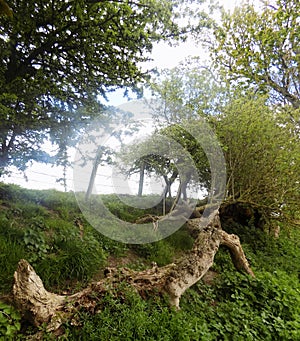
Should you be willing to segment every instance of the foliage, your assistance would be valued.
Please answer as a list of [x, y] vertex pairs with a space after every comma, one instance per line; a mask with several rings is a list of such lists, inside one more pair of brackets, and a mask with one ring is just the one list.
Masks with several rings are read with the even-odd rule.
[[[133, 149], [127, 147], [126, 154], [122, 156], [122, 160], [125, 164], [122, 165], [122, 171], [129, 176], [136, 173], [140, 172], [140, 181], [139, 194], [141, 197], [143, 186], [144, 176], [145, 172], [150, 176], [163, 177], [166, 184], [165, 195], [167, 194], [169, 188], [176, 179], [178, 175], [178, 171], [172, 160], [164, 156], [160, 155], [154, 153], [149, 151], [149, 145], [147, 140], [146, 145], [145, 153], [142, 157], [135, 159], [135, 152], [137, 151], [137, 147], [135, 144]], [[141, 152], [139, 147], [137, 152]]]
[[160, 241], [154, 243], [135, 245], [131, 247], [139, 257], [141, 257], [150, 262], [155, 262], [159, 266], [163, 266], [173, 262], [182, 251], [186, 251], [191, 249], [194, 241], [185, 228], [184, 226], [170, 236]]
[[223, 10], [221, 24], [216, 24], [214, 32], [214, 38], [211, 43], [211, 56], [228, 80], [240, 86], [251, 87], [263, 93], [267, 92], [275, 97], [274, 102], [290, 103], [294, 108], [300, 108], [300, 98], [299, 67], [300, 60], [299, 45], [299, 16], [300, 6], [298, 1], [290, 0], [263, 1], [259, 9], [249, 2], [245, 2], [240, 5], [231, 13]]
[[84, 240], [78, 240], [78, 238], [69, 234], [68, 236], [63, 235], [64, 240], [60, 241], [55, 241], [54, 247], [56, 251], [41, 259], [37, 262], [35, 267], [38, 273], [41, 273], [44, 283], [48, 287], [55, 287], [62, 288], [66, 286], [70, 290], [74, 290], [74, 287], [81, 287], [87, 284], [95, 274], [97, 274], [104, 265], [105, 255], [99, 243], [91, 236], [90, 236]]
[[13, 280], [13, 275], [15, 270], [20, 259], [27, 258], [29, 255], [24, 247], [17, 242], [11, 238], [2, 235], [3, 232], [2, 227], [2, 221], [0, 224], [0, 248], [1, 252], [0, 257], [0, 265], [1, 269], [0, 276], [0, 292], [5, 292], [6, 293], [10, 292], [12, 286]]
[[[161, 40], [174, 39], [184, 39], [187, 31], [199, 29], [198, 24], [188, 24], [183, 26], [179, 23], [182, 11], [191, 1], [166, 0], [160, 1], [92, 1], [86, 0], [63, 3], [58, 1], [49, 2], [44, 0], [38, 1], [9, 1], [14, 16], [1, 17], [0, 30], [0, 46], [1, 66], [0, 83], [1, 87], [0, 98], [0, 147], [0, 164], [1, 174], [9, 165], [14, 165], [23, 171], [29, 161], [36, 160], [45, 162], [54, 161], [41, 147], [45, 139], [49, 139], [58, 148], [57, 161], [64, 165], [66, 147], [75, 143], [78, 132], [88, 124], [93, 117], [100, 117], [103, 113], [104, 109], [97, 99], [99, 94], [105, 97], [105, 92], [118, 87], [128, 87], [137, 88], [139, 82], [148, 77], [141, 69], [141, 62], [148, 60], [154, 43]], [[205, 19], [203, 14], [197, 5], [193, 10], [189, 11], [189, 15]]]
[[4, 303], [0, 301], [0, 338], [4, 340], [10, 340], [14, 339], [21, 328], [21, 317], [19, 313], [11, 306]]
[[[0, 238], [1, 252], [0, 261], [2, 270], [1, 275], [1, 290], [6, 291], [11, 290], [12, 278], [18, 262], [22, 258], [29, 260], [41, 275], [48, 288], [64, 286], [67, 281], [72, 288], [72, 282], [81, 281], [85, 283], [104, 265], [106, 255], [96, 231], [87, 224], [81, 216], [73, 193], [62, 193], [55, 191], [41, 191], [25, 190], [15, 186], [2, 185], [0, 188], [2, 205], [0, 207]], [[75, 218], [79, 219], [82, 229], [74, 223]]]
[[[194, 180], [196, 184], [201, 186], [203, 189], [208, 190], [210, 186], [211, 182], [211, 175], [209, 170], [209, 163], [207, 157], [203, 148], [197, 140], [192, 135], [179, 125], [171, 125], [166, 128], [161, 130], [160, 133], [165, 136], [169, 138], [179, 144], [190, 157], [190, 161], [179, 154], [182, 154], [178, 152], [178, 159], [175, 163], [178, 168], [184, 174], [181, 174], [181, 182], [184, 183], [185, 181], [190, 182], [190, 180]], [[191, 170], [192, 166], [190, 165], [191, 161], [195, 167], [196, 171], [194, 174], [197, 177], [193, 179], [193, 173]], [[201, 122], [199, 126], [199, 132], [200, 130]]]
[[[260, 272], [256, 279], [252, 280], [239, 276], [227, 273], [225, 278], [219, 282], [216, 288], [217, 295], [213, 298], [218, 301], [217, 316], [219, 323], [215, 323], [215, 321], [212, 329], [217, 328], [220, 334], [227, 339], [234, 339], [240, 337], [251, 340], [253, 339], [270, 340], [273, 338], [285, 340], [292, 340], [299, 335], [298, 327], [299, 305], [297, 305], [299, 298], [299, 291], [297, 287], [298, 280], [296, 276], [291, 277], [283, 272], [276, 272], [272, 274], [267, 272]], [[223, 325], [220, 330], [220, 325]]]
[[11, 9], [5, 0], [1, 0], [0, 3], [0, 16], [4, 16], [11, 17], [13, 16], [13, 13]]
[[[300, 145], [297, 121], [299, 121], [299, 110], [288, 106], [271, 104], [267, 96], [240, 87], [239, 83], [228, 86], [215, 69], [216, 78], [221, 80], [219, 87], [206, 68], [204, 73], [199, 71], [196, 67], [197, 63], [189, 67], [175, 68], [168, 73], [155, 84], [154, 88], [158, 105], [156, 114], [158, 121], [162, 116], [169, 124], [173, 121], [178, 122], [178, 126], [173, 124], [161, 130], [165, 134], [173, 139], [186, 149], [196, 164], [200, 179], [203, 183], [206, 190], [210, 187], [211, 167], [208, 163], [209, 156], [203, 148], [182, 128], [190, 118], [194, 118], [194, 129], [200, 131], [202, 119], [208, 123], [218, 138], [226, 159], [227, 181], [226, 195], [225, 200], [247, 202], [262, 209], [267, 217], [274, 216], [282, 218], [288, 216], [295, 220], [294, 214], [297, 210], [299, 198], [299, 177]], [[202, 137], [201, 145], [206, 143], [205, 137]], [[214, 107], [214, 103], [219, 103], [218, 108]], [[213, 92], [208, 92], [210, 84]]]
[[[145, 339], [150, 340], [210, 340], [204, 337], [210, 336], [206, 328], [198, 326], [193, 329], [190, 323], [192, 322], [187, 320], [189, 316], [187, 312], [174, 313], [159, 300], [154, 300], [146, 303], [134, 293], [124, 286], [121, 286], [115, 290], [122, 292], [118, 295], [107, 295], [104, 300], [105, 305], [99, 314], [92, 316], [85, 312], [80, 312], [79, 316], [83, 324], [79, 329], [67, 325], [67, 330], [66, 339], [74, 340], [79, 337], [83, 339], [96, 340], [118, 340], [122, 339], [131, 340], [141, 340]], [[103, 326], [100, 328], [95, 328], [95, 326]]]
[[[114, 195], [106, 195], [101, 198], [105, 206], [115, 215], [122, 220], [131, 222], [135, 222], [137, 219], [146, 214], [151, 214], [162, 215], [162, 204], [160, 196], [154, 195], [142, 196], [146, 207], [149, 207], [149, 209], [145, 209], [139, 208], [138, 204], [142, 198], [132, 195], [122, 195], [118, 196]], [[126, 204], [130, 202], [130, 207]]]
[[43, 259], [47, 253], [49, 249], [49, 248], [42, 233], [33, 229], [30, 228], [25, 231], [23, 240], [25, 244], [27, 249], [33, 255], [27, 260], [30, 261], [33, 265], [37, 259]]
[[[149, 104], [153, 112], [153, 118], [157, 126], [158, 133], [172, 141], [171, 144], [172, 153], [178, 157], [172, 160], [171, 167], [166, 163], [161, 162], [160, 167], [170, 172], [175, 170], [182, 169], [181, 182], [185, 188], [185, 181], [199, 185], [203, 192], [208, 192], [212, 184], [211, 179], [212, 175], [210, 169], [208, 151], [212, 146], [213, 142], [205, 128], [205, 123], [210, 121], [212, 116], [219, 114], [229, 98], [229, 92], [217, 73], [211, 67], [207, 66], [198, 57], [188, 58], [176, 67], [170, 70], [164, 70], [159, 76], [152, 80], [151, 87], [153, 98]], [[192, 177], [189, 173], [193, 167], [194, 164], [196, 171]], [[195, 132], [193, 137], [190, 132]], [[198, 136], [197, 141], [194, 136]], [[184, 154], [180, 148], [183, 148]], [[156, 169], [160, 168], [155, 166]]]
[[[209, 188], [211, 176], [207, 157], [204, 152], [203, 147], [189, 131], [178, 124], [172, 124], [157, 130], [153, 135], [137, 144], [127, 146], [121, 150], [119, 158], [122, 162], [120, 168], [129, 175], [142, 170], [147, 173], [151, 177], [163, 177], [165, 184], [164, 194], [169, 193], [170, 198], [170, 187], [176, 180], [180, 180], [180, 190], [183, 194], [184, 200], [187, 200], [187, 186], [193, 186], [194, 193], [199, 188], [206, 190]], [[205, 140], [206, 136], [201, 135], [201, 142], [212, 149], [209, 139]], [[201, 122], [197, 121], [192, 128], [196, 131], [201, 131]]]
[[227, 87], [222, 80], [214, 68], [208, 66], [198, 57], [188, 58], [182, 62], [175, 68], [163, 70], [156, 78], [152, 79], [150, 86], [154, 97], [150, 104], [154, 110], [154, 116], [161, 124], [165, 121], [171, 124], [177, 123], [181, 124], [183, 119], [187, 120], [201, 116], [218, 114], [228, 99], [229, 92]]
[[266, 98], [251, 94], [232, 100], [224, 109], [216, 124], [216, 131], [224, 149], [227, 166], [227, 200], [247, 202], [262, 208], [270, 215], [270, 211], [280, 214], [284, 204], [289, 207], [296, 207], [295, 203], [299, 194], [299, 175], [297, 171], [299, 167], [299, 158], [300, 152], [298, 139], [291, 130], [289, 125], [282, 123], [282, 116], [280, 112], [276, 115], [273, 109], [266, 104]]

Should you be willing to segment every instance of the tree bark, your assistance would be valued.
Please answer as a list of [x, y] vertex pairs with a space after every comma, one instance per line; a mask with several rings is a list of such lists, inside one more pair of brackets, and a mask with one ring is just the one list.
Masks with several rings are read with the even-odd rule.
[[144, 180], [145, 170], [145, 163], [143, 160], [142, 163], [140, 170], [139, 186], [138, 191], [138, 197], [141, 197], [143, 193]]
[[244, 272], [253, 277], [255, 277], [253, 272], [247, 260], [240, 243], [239, 237], [233, 234], [229, 234], [222, 230], [218, 232], [221, 234], [221, 245], [224, 245], [229, 249], [232, 261], [235, 267], [238, 271]]
[[213, 264], [214, 257], [220, 245], [224, 245], [229, 248], [235, 268], [250, 275], [254, 276], [245, 256], [238, 237], [234, 235], [230, 235], [222, 230], [218, 211], [213, 211], [208, 217], [203, 218], [199, 227], [199, 232], [192, 249], [176, 262], [163, 267], [154, 266], [150, 269], [142, 271], [134, 271], [127, 268], [106, 268], [104, 272], [105, 278], [99, 282], [93, 283], [85, 289], [73, 295], [63, 296], [48, 292], [44, 287], [40, 278], [29, 263], [25, 260], [20, 260], [18, 267], [14, 275], [13, 297], [15, 305], [20, 309], [25, 319], [38, 326], [46, 322], [49, 330], [57, 330], [64, 320], [72, 318], [78, 306], [94, 313], [96, 306], [103, 294], [122, 281], [128, 283], [144, 298], [152, 294], [166, 294], [169, 298], [170, 304], [179, 309], [180, 299], [184, 292], [203, 277]]
[[53, 318], [65, 303], [67, 297], [48, 292], [44, 287], [41, 279], [35, 272], [31, 265], [25, 260], [21, 259], [18, 264], [17, 270], [14, 275], [13, 297], [17, 308], [19, 308], [23, 314], [25, 319], [32, 323], [33, 325], [38, 326], [45, 322], [54, 321]]
[[103, 153], [101, 147], [99, 147], [97, 151], [95, 159], [93, 165], [92, 172], [90, 178], [88, 187], [87, 191], [85, 195], [85, 199], [88, 200], [89, 200], [92, 194], [93, 189], [97, 172], [100, 162]]

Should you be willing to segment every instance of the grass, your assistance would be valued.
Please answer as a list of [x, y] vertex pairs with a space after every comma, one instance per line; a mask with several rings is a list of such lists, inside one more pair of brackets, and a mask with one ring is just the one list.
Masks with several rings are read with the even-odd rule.
[[[80, 308], [75, 318], [77, 323], [64, 323], [64, 334], [58, 339], [65, 340], [264, 340], [300, 340], [300, 293], [299, 289], [300, 267], [300, 230], [283, 227], [280, 239], [275, 239], [250, 226], [231, 225], [225, 227], [228, 232], [239, 234], [246, 254], [256, 275], [255, 279], [237, 273], [233, 267], [227, 250], [221, 248], [216, 256], [213, 270], [219, 273], [213, 285], [207, 285], [200, 281], [186, 292], [181, 301], [181, 311], [176, 312], [171, 309], [164, 299], [154, 297], [148, 301], [143, 300], [123, 283], [113, 292], [106, 295], [99, 303], [99, 312], [95, 315]], [[161, 266], [172, 262], [192, 246], [193, 241], [184, 226], [170, 237], [155, 243], [139, 245], [126, 245], [112, 240], [102, 235], [89, 225], [84, 219], [73, 194], [54, 191], [32, 191], [13, 186], [0, 184], [0, 294], [3, 298], [11, 292], [14, 272], [20, 259], [25, 258], [31, 262], [48, 290], [58, 293], [65, 292], [73, 293], [84, 287], [92, 280], [99, 277], [109, 258], [117, 259], [126, 255], [128, 251], [135, 255], [134, 262], [127, 266], [139, 269], [149, 266], [152, 260]], [[0, 340], [23, 340], [36, 330], [20, 324], [22, 318], [15, 310], [0, 300]], [[131, 209], [114, 196], [104, 196], [103, 200], [113, 213], [121, 219], [132, 221], [146, 212], [138, 208]], [[58, 338], [44, 331], [43, 340], [54, 340]], [[159, 214], [159, 205], [152, 213]], [[109, 224], [104, 215], [102, 223]]]

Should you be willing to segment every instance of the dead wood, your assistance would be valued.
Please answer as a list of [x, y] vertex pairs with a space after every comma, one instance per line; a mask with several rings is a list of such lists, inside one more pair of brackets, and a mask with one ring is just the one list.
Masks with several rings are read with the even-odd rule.
[[65, 319], [70, 319], [79, 307], [84, 308], [93, 313], [97, 312], [99, 301], [103, 295], [121, 282], [126, 282], [132, 287], [144, 298], [150, 295], [164, 294], [169, 297], [170, 304], [179, 309], [180, 299], [184, 292], [203, 277], [213, 264], [215, 255], [221, 244], [229, 248], [234, 264], [239, 271], [243, 271], [253, 277], [254, 275], [245, 256], [238, 237], [234, 235], [230, 235], [222, 230], [218, 211], [216, 210], [207, 217], [202, 219], [198, 234], [192, 249], [176, 262], [160, 268], [155, 265], [151, 268], [143, 271], [136, 271], [126, 268], [105, 268], [105, 278], [98, 282], [92, 284], [85, 289], [73, 295], [63, 296], [48, 292], [44, 287], [40, 278], [29, 263], [25, 260], [20, 260], [19, 264], [14, 276], [13, 297], [15, 305], [19, 308], [25, 318], [36, 326], [46, 322], [50, 330], [56, 330]]
[[233, 234], [229, 234], [222, 230], [221, 232], [220, 230], [221, 239], [220, 243], [228, 248], [230, 252], [231, 258], [235, 267], [238, 271], [244, 272], [248, 274], [254, 278], [254, 274], [247, 260], [242, 247], [240, 243], [239, 237]]
[[26, 260], [20, 259], [17, 269], [14, 275], [14, 280], [13, 293], [14, 303], [18, 309], [22, 312], [25, 318], [34, 325], [38, 326], [43, 323], [51, 321], [54, 316], [56, 316], [57, 312], [65, 303], [67, 297], [48, 292], [44, 287], [43, 283], [39, 276], [36, 273], [31, 265]]

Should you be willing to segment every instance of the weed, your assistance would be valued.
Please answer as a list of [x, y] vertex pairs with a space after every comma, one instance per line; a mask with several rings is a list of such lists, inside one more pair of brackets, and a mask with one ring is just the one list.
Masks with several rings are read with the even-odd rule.
[[0, 301], [0, 339], [5, 340], [13, 340], [14, 338], [20, 330], [21, 328], [21, 317], [19, 313], [11, 306], [4, 303]]
[[30, 254], [30, 256], [28, 260], [33, 264], [35, 264], [38, 259], [44, 259], [46, 255], [50, 248], [47, 244], [44, 237], [43, 233], [34, 229], [30, 228], [29, 228], [25, 230], [23, 239], [27, 249]]

